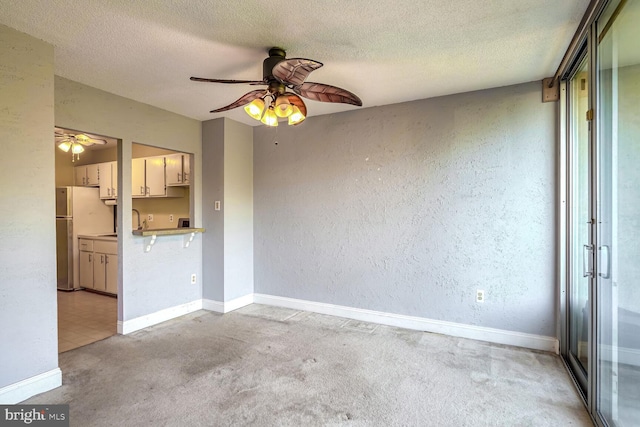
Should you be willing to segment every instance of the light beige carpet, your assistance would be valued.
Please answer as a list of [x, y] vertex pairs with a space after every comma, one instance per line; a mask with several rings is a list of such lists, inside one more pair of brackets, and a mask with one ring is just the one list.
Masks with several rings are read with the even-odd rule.
[[550, 354], [421, 332], [406, 330], [311, 313], [257, 305], [252, 305], [224, 315], [201, 311], [125, 336], [116, 336], [60, 355], [60, 365], [63, 372], [63, 386], [30, 399], [28, 403], [69, 403], [71, 426], [139, 426], [143, 425], [182, 426], [317, 426], [591, 426], [591, 421], [558, 357]]

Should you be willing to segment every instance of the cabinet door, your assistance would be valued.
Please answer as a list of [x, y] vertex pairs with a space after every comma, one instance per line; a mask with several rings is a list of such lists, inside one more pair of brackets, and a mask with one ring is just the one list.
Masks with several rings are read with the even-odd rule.
[[94, 273], [93, 262], [94, 261], [92, 252], [79, 251], [79, 286], [85, 288], [93, 289], [94, 285], [93, 276]]
[[132, 159], [132, 197], [144, 197], [146, 193], [145, 190], [145, 161], [142, 157], [137, 159]]
[[74, 168], [75, 172], [75, 185], [78, 186], [86, 186], [87, 184], [86, 170], [86, 166], [77, 166]]
[[99, 168], [100, 182], [99, 186], [100, 190], [100, 199], [110, 199], [115, 197], [112, 194], [112, 166], [110, 162], [99, 164]]
[[97, 164], [89, 164], [91, 165], [86, 165], [86, 169], [87, 183], [88, 186], [98, 186], [99, 184], [99, 165]]
[[98, 253], [94, 253], [95, 258], [93, 262], [94, 267], [93, 272], [94, 278], [93, 289], [102, 291], [106, 291], [106, 255], [102, 253]]
[[111, 197], [115, 199], [116, 197], [117, 199], [118, 177], [118, 164], [116, 161], [112, 162], [111, 163]]
[[165, 157], [166, 169], [166, 186], [177, 185], [183, 185], [183, 154], [173, 154]]
[[165, 189], [165, 170], [164, 157], [152, 157], [144, 159], [146, 160], [145, 164], [146, 174], [145, 173], [147, 192], [147, 196], [163, 196], [166, 194]]
[[117, 273], [118, 269], [117, 260], [117, 255], [105, 254], [106, 262], [106, 270], [105, 268], [106, 276], [105, 282], [106, 284], [106, 291], [113, 294], [117, 294]]
[[189, 184], [190, 182], [191, 171], [190, 168], [190, 155], [188, 154], [184, 154], [183, 157], [183, 184]]

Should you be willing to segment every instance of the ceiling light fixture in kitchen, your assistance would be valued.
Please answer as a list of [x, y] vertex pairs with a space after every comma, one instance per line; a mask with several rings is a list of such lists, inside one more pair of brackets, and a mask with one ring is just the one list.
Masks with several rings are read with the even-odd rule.
[[65, 152], [71, 151], [72, 155], [72, 163], [79, 159], [79, 154], [85, 151], [85, 146], [98, 145], [103, 145], [107, 143], [107, 140], [95, 138], [82, 133], [74, 134], [68, 133], [64, 130], [59, 128], [55, 128], [54, 136], [59, 149]]

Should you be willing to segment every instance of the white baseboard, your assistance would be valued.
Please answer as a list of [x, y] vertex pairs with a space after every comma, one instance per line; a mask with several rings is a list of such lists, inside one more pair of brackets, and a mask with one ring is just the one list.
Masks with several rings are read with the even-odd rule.
[[289, 308], [342, 317], [362, 321], [409, 329], [441, 334], [533, 349], [558, 353], [558, 341], [555, 337], [551, 337], [457, 323], [376, 311], [316, 302], [269, 295], [261, 294], [253, 294], [253, 303]]
[[237, 298], [226, 302], [214, 301], [216, 300], [203, 299], [203, 303], [202, 305], [204, 310], [212, 311], [220, 313], [227, 313], [238, 309], [253, 303], [254, 294], [249, 294], [242, 297]]
[[16, 404], [36, 395], [56, 388], [62, 386], [62, 374], [60, 368], [56, 368], [51, 370], [4, 387], [0, 388], [0, 404]]
[[224, 305], [224, 314], [238, 309], [251, 304], [254, 302], [254, 293], [225, 302]]
[[165, 309], [129, 320], [117, 322], [117, 330], [119, 334], [125, 335], [141, 329], [161, 323], [202, 309], [203, 307], [203, 300], [199, 299], [194, 301]]
[[224, 313], [224, 303], [219, 301], [207, 299], [203, 299], [203, 309], [209, 311], [217, 312], [218, 313]]

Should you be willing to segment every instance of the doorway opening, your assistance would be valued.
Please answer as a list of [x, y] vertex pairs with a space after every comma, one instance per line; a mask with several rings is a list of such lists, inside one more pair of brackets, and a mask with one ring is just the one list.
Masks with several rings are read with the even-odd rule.
[[116, 222], [118, 184], [117, 179], [117, 139], [78, 130], [56, 127], [54, 131], [56, 206], [56, 236], [58, 332], [58, 348], [60, 353], [104, 339], [117, 333], [118, 277], [118, 238]]

